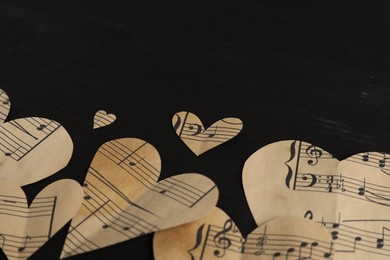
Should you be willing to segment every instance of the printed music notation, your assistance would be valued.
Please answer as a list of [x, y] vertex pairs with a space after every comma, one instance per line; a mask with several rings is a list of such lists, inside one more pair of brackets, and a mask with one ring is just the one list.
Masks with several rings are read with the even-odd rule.
[[[189, 217], [193, 218], [200, 214], [207, 214], [207, 208], [201, 209], [206, 205], [216, 203], [217, 191], [215, 184], [206, 178], [193, 174], [187, 174], [177, 175], [157, 182], [160, 174], [160, 157], [154, 147], [142, 140], [131, 138], [125, 138], [107, 142], [99, 148], [92, 162], [83, 186], [85, 194], [81, 209], [72, 221], [61, 257], [63, 258], [97, 249], [169, 227]], [[180, 212], [188, 211], [188, 215], [184, 214], [180, 217], [176, 217]]]
[[[389, 226], [390, 219], [387, 220], [383, 219], [342, 219], [342, 215], [340, 212], [338, 218], [339, 219], [331, 221], [327, 220], [323, 217], [319, 220], [319, 219], [314, 218], [317, 222], [324, 226], [331, 233], [334, 244], [334, 249], [335, 253], [348, 253], [353, 254], [358, 252], [362, 252], [386, 257], [390, 257], [390, 247], [385, 245], [390, 244], [390, 233], [390, 224]], [[370, 229], [364, 226], [365, 223], [370, 223]], [[309, 218], [313, 219], [313, 213], [310, 213]]]
[[47, 139], [51, 135], [62, 126], [54, 121], [48, 119], [40, 118], [23, 118], [17, 120], [11, 121], [7, 123], [0, 125], [0, 151], [7, 157], [11, 158], [16, 161], [20, 161], [22, 159], [30, 152], [36, 147]]
[[242, 130], [243, 126], [241, 120], [234, 118], [228, 118], [222, 119], [215, 123], [206, 130], [199, 118], [195, 115], [191, 113], [187, 112], [179, 112], [174, 115], [172, 124], [174, 129], [177, 134], [196, 155], [199, 155], [214, 147], [215, 147], [233, 138]]
[[0, 197], [0, 247], [8, 259], [26, 259], [34, 253], [44, 244], [65, 224], [70, 220], [80, 206], [82, 197], [82, 189], [76, 181], [64, 179], [53, 183], [40, 192], [29, 206], [23, 190], [15, 183], [8, 180], [2, 180], [0, 187], [1, 192]]
[[[114, 162], [143, 185], [150, 190], [157, 192], [183, 204], [189, 207], [193, 207], [196, 203], [209, 193], [215, 187], [205, 187], [206, 189], [202, 190], [187, 183], [184, 183], [178, 180], [174, 177], [160, 181], [156, 186], [156, 181], [160, 174], [160, 170], [147, 161], [146, 155], [139, 154], [139, 150], [148, 144], [145, 142], [133, 150], [116, 140], [105, 143], [98, 152], [105, 156], [108, 159]], [[111, 188], [116, 189], [114, 186], [106, 182]]]
[[[316, 146], [299, 141], [290, 140], [271, 144], [261, 149], [253, 155], [248, 160], [244, 168], [244, 187], [248, 202], [257, 223], [283, 215], [296, 216], [303, 216], [317, 221], [329, 230], [333, 240], [336, 259], [384, 259], [389, 257], [390, 249], [386, 243], [389, 239], [390, 176], [385, 172], [387, 154], [379, 153], [360, 153], [341, 161], [334, 158], [331, 154]], [[270, 176], [274, 179], [272, 183], [268, 181], [264, 186], [264, 180]], [[272, 207], [273, 211], [265, 211], [261, 209]], [[268, 200], [257, 200], [266, 196]], [[273, 162], [267, 165], [268, 160]], [[252, 189], [257, 185], [257, 190]]]
[[0, 123], [3, 123], [7, 117], [8, 116], [11, 104], [8, 96], [4, 90], [0, 89]]
[[242, 260], [267, 259], [332, 259], [334, 254], [332, 238], [328, 231], [322, 226], [313, 221], [302, 218], [289, 218], [275, 219], [264, 224], [257, 228], [246, 237], [242, 236], [239, 230], [232, 220], [221, 210], [216, 207], [208, 216], [186, 225], [168, 230], [156, 232], [154, 239], [154, 255], [156, 260], [176, 260], [189, 259], [193, 260], [226, 259], [231, 260], [238, 259]]
[[[256, 256], [270, 256], [274, 259], [301, 259], [324, 258], [331, 259], [332, 253], [332, 243], [312, 239], [312, 238], [297, 235], [279, 234], [274, 234], [267, 231], [267, 225], [265, 225], [263, 233], [251, 233], [247, 238], [243, 238], [234, 225], [231, 220], [227, 220], [223, 227], [219, 226], [210, 225], [206, 227], [200, 227], [200, 229], [206, 228], [206, 235], [202, 250], [202, 254], [198, 260], [208, 259], [206, 250], [213, 250], [212, 254], [217, 258], [223, 258], [227, 252], [232, 252]], [[198, 248], [193, 248], [194, 250]]]
[[100, 110], [96, 112], [93, 120], [93, 129], [101, 128], [111, 124], [116, 120], [116, 116], [113, 114], [107, 114], [107, 112], [103, 110]]
[[[319, 168], [317, 170], [307, 166], [318, 166], [319, 161], [325, 160], [324, 164], [330, 159], [336, 160], [327, 152], [315, 146], [300, 142], [297, 145], [294, 141], [291, 145], [291, 151], [298, 145], [299, 147], [299, 152], [296, 164], [292, 186], [293, 190], [300, 191], [334, 193], [386, 206], [390, 206], [390, 187], [386, 186], [377, 178], [377, 183], [368, 180], [376, 178], [369, 174], [363, 175], [360, 179], [356, 177], [351, 177], [349, 172], [340, 173], [336, 175], [331, 173], [325, 174], [323, 169]], [[352, 156], [345, 161], [362, 165], [372, 168], [379, 169], [383, 172], [386, 166], [385, 162], [386, 158], [386, 154], [374, 153], [365, 153]], [[286, 178], [291, 179], [291, 167], [286, 164], [289, 168], [289, 172]], [[367, 173], [370, 173], [368, 168]], [[302, 163], [304, 164], [302, 168]]]

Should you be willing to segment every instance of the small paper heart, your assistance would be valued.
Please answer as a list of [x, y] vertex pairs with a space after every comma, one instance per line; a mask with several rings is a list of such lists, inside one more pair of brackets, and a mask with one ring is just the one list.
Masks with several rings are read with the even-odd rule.
[[35, 198], [29, 207], [27, 201], [25, 194], [18, 184], [8, 180], [0, 180], [0, 214], [1, 218], [0, 225], [0, 247], [6, 255], [8, 259], [26, 259], [38, 250], [43, 245], [74, 216], [80, 207], [82, 201], [83, 193], [81, 186], [74, 180], [65, 179], [54, 182], [41, 191]]
[[376, 152], [360, 153], [340, 161], [322, 148], [312, 144], [297, 140], [288, 140], [270, 144], [260, 149], [248, 158], [243, 169], [243, 184], [248, 203], [256, 222], [260, 224], [271, 219], [282, 216], [295, 216], [304, 217], [315, 220], [327, 228], [332, 235], [335, 249], [338, 253], [334, 259], [389, 259], [390, 253], [388, 245], [390, 226], [390, 173], [389, 154]]
[[218, 121], [211, 125], [209, 128], [205, 129], [200, 119], [193, 113], [183, 111], [175, 114], [172, 119], [172, 124], [176, 133], [189, 148], [198, 156], [207, 151], [219, 145], [228, 141], [238, 135], [243, 128], [243, 124], [241, 120], [237, 118], [225, 118]]
[[222, 210], [215, 208], [209, 215], [193, 222], [174, 228], [162, 231], [156, 232], [153, 241], [153, 248], [155, 260], [181, 260], [186, 259], [191, 260], [215, 260], [219, 259], [240, 260], [269, 259], [331, 259], [334, 253], [331, 236], [327, 230], [321, 225], [310, 220], [302, 218], [280, 218], [272, 220], [260, 226], [250, 233], [247, 237], [243, 237], [235, 224]]
[[94, 157], [83, 185], [85, 194], [83, 205], [72, 221], [61, 256], [63, 258], [91, 251], [131, 239], [149, 233], [187, 223], [204, 216], [216, 205], [218, 198], [218, 190], [214, 183], [206, 177], [199, 174], [191, 173], [176, 175], [157, 182], [159, 178], [161, 165], [160, 157], [156, 149], [151, 145], [143, 140], [132, 138], [125, 138], [107, 142], [101, 146]]
[[99, 110], [96, 114], [95, 112], [93, 129], [95, 129], [107, 126], [111, 124], [116, 120], [116, 116], [113, 114], [109, 114], [105, 111], [103, 110]]

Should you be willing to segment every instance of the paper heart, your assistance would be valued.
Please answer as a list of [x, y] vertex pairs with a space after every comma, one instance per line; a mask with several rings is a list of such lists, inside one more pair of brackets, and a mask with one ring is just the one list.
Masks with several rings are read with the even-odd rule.
[[28, 206], [25, 194], [18, 184], [8, 180], [0, 180], [0, 247], [6, 255], [8, 259], [27, 259], [43, 245], [60, 229], [74, 216], [80, 207], [83, 196], [83, 192], [81, 187], [76, 181], [66, 179], [55, 182], [43, 189], [35, 198], [31, 205]]
[[73, 150], [73, 143], [67, 131], [58, 123], [52, 120], [38, 117], [30, 117], [15, 120], [0, 124], [0, 178], [12, 180], [23, 186], [38, 181], [55, 173], [65, 167], [68, 163], [71, 157]]
[[218, 121], [211, 125], [209, 128], [205, 129], [199, 118], [195, 115], [189, 112], [182, 111], [175, 114], [172, 119], [172, 124], [176, 133], [181, 139], [197, 156], [223, 143], [228, 141], [238, 135], [243, 128], [243, 124], [241, 120], [237, 118], [225, 118]]
[[300, 141], [291, 140], [274, 143], [261, 148], [250, 157], [245, 164], [243, 172], [243, 183], [246, 196], [255, 220], [259, 224], [279, 216], [304, 216], [322, 223], [332, 234], [335, 245], [336, 259], [386, 259], [390, 257], [390, 166], [388, 162], [390, 155], [383, 153], [362, 153], [354, 155], [342, 161], [337, 160], [328, 152], [314, 145]]
[[245, 238], [243, 237], [238, 229], [231, 219], [222, 210], [215, 208], [210, 214], [196, 221], [174, 228], [158, 232], [154, 235], [153, 246], [155, 260], [207, 260], [216, 259], [239, 260], [262, 259], [329, 259], [333, 256], [332, 243], [331, 237], [328, 231], [319, 224], [303, 218], [281, 218], [272, 220], [257, 228]]
[[0, 123], [3, 123], [7, 117], [9, 113], [10, 110], [11, 104], [10, 100], [6, 92], [1, 89], [0, 90]]
[[218, 198], [218, 190], [211, 180], [199, 174], [181, 174], [157, 182], [160, 174], [161, 163], [159, 154], [153, 146], [143, 140], [132, 138], [125, 138], [108, 142], [102, 145], [97, 152], [92, 162], [83, 186], [85, 194], [83, 205], [72, 221], [61, 256], [62, 258], [98, 249], [137, 237], [141, 235], [183, 224], [197, 219], [205, 215], [216, 205]]
[[95, 129], [107, 126], [111, 124], [116, 120], [116, 116], [113, 114], [107, 114], [107, 112], [103, 110], [99, 110], [96, 114], [95, 112], [93, 129]]

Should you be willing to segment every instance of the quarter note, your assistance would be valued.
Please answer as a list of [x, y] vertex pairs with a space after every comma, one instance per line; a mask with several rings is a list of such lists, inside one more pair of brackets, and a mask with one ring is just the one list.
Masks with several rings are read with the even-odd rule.
[[130, 161], [132, 162], [129, 162], [130, 167], [131, 166], [136, 166], [139, 162], [143, 161], [145, 157], [142, 158], [135, 162]]
[[329, 258], [332, 254], [333, 248], [333, 244], [332, 242], [329, 250], [329, 252], [325, 252], [324, 255], [325, 258]]
[[208, 135], [209, 138], [213, 138], [216, 134], [218, 127], [217, 125], [214, 129], [214, 133]]
[[31, 240], [31, 237], [30, 236], [26, 236], [25, 238], [24, 245], [23, 246], [18, 248], [18, 252], [23, 252], [25, 249], [27, 245], [27, 240]]
[[277, 252], [273, 254], [273, 259], [272, 257], [273, 260], [278, 257], [282, 255], [281, 254], [280, 252]]
[[365, 194], [366, 188], [365, 177], [364, 179], [363, 186], [359, 188], [358, 189], [358, 195], [362, 196], [363, 195]]
[[293, 248], [288, 248], [286, 252], [286, 260], [288, 259], [289, 254], [294, 252], [296, 250]]
[[362, 161], [367, 162], [369, 161], [369, 152], [366, 152], [366, 154], [362, 155]]

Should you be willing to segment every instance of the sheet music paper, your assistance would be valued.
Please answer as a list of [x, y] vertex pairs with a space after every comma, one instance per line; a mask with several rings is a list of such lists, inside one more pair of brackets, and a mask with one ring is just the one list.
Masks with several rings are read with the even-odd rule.
[[159, 178], [161, 165], [160, 157], [156, 149], [151, 145], [143, 140], [132, 138], [126, 138], [110, 141], [102, 145], [97, 152], [92, 162], [83, 186], [85, 194], [82, 206], [77, 215], [72, 220], [61, 256], [62, 258], [87, 252], [128, 240], [145, 234], [183, 224], [205, 216], [216, 204], [218, 199], [218, 189], [212, 181], [204, 176], [191, 173], [178, 175], [156, 182]]
[[100, 110], [95, 113], [95, 114], [93, 122], [93, 129], [96, 129], [104, 127], [109, 125], [116, 121], [116, 117], [113, 113], [109, 114], [105, 111], [104, 110]]
[[21, 186], [36, 182], [53, 174], [65, 167], [68, 163], [73, 153], [73, 143], [67, 131], [58, 123], [52, 120], [38, 117], [29, 117], [27, 118], [22, 118], [0, 124], [0, 178], [3, 178], [15, 181]]
[[333, 248], [331, 236], [327, 230], [321, 225], [304, 218], [281, 218], [272, 220], [257, 228], [247, 236], [243, 237], [238, 228], [230, 218], [222, 210], [215, 208], [210, 214], [203, 218], [193, 222], [177, 227], [155, 233], [153, 243], [153, 247], [155, 260], [215, 260], [219, 259], [230, 260], [273, 259], [273, 260], [298, 259], [333, 259]]
[[8, 115], [10, 110], [11, 104], [10, 100], [7, 94], [4, 90], [0, 89], [0, 123], [3, 123], [6, 119]]
[[243, 124], [241, 120], [237, 118], [225, 118], [216, 122], [206, 129], [205, 128], [200, 120], [196, 115], [186, 111], [182, 111], [175, 114], [172, 119], [172, 124], [176, 133], [181, 139], [197, 156], [219, 145], [228, 141], [238, 135], [243, 128]]
[[27, 259], [43, 245], [76, 214], [80, 207], [83, 196], [83, 192], [81, 187], [75, 180], [66, 179], [57, 181], [49, 185], [38, 194], [30, 206], [28, 206], [26, 197], [19, 185], [11, 181], [2, 179], [0, 182], [0, 247], [6, 255], [8, 259]]
[[388, 259], [390, 254], [390, 167], [389, 154], [374, 152], [359, 153], [341, 161], [335, 158], [328, 152], [314, 145], [300, 141], [290, 140], [275, 143], [265, 146], [252, 155], [245, 164], [243, 172], [243, 183], [247, 199], [256, 222], [261, 224], [271, 219], [282, 216], [297, 216], [309, 218], [321, 224], [328, 229], [333, 239], [336, 255], [335, 259]]

